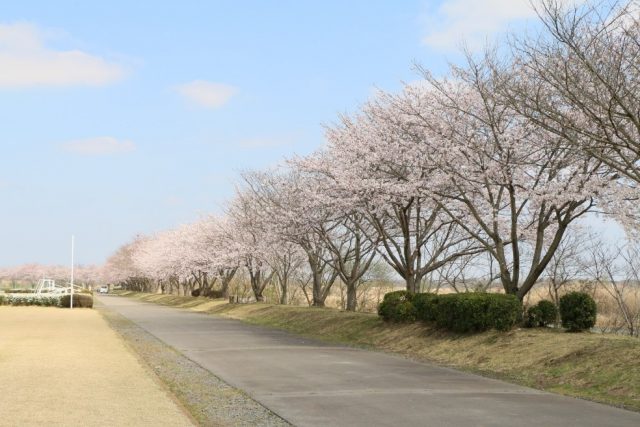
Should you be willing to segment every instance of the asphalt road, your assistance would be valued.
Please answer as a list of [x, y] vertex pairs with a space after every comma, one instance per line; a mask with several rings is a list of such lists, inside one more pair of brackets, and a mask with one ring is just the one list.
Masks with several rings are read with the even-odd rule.
[[109, 308], [123, 315], [233, 386], [243, 390], [256, 400], [294, 425], [305, 426], [579, 426], [640, 426], [640, 414], [586, 401], [565, 397], [449, 369], [412, 361], [386, 354], [320, 343], [283, 332], [244, 324], [239, 321], [141, 302], [117, 296], [99, 296], [100, 301]]

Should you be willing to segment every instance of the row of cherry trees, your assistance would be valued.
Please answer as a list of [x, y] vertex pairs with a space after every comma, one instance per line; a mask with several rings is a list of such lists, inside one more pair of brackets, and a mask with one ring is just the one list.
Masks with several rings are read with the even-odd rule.
[[[24, 264], [16, 266], [4, 268], [0, 268], [0, 281], [8, 282], [9, 285], [35, 285], [41, 278], [46, 278], [68, 283], [70, 280], [70, 267], [59, 265]], [[82, 266], [76, 266], [74, 273], [74, 283], [92, 287], [109, 279], [110, 278], [104, 277], [104, 270], [103, 266], [95, 265], [86, 265]]]
[[409, 292], [419, 292], [425, 277], [452, 270], [452, 266], [473, 264], [476, 274], [500, 283], [505, 292], [524, 298], [548, 267], [572, 224], [592, 211], [615, 216], [631, 233], [636, 226], [640, 151], [640, 9], [634, 1], [604, 9], [601, 3], [566, 10], [558, 2], [550, 0], [537, 4], [544, 30], [536, 37], [518, 38], [481, 57], [468, 55], [465, 66], [453, 66], [444, 78], [418, 67], [422, 79], [406, 85], [400, 93], [380, 93], [355, 113], [326, 128], [327, 146], [309, 156], [292, 158], [274, 169], [244, 173], [236, 195], [222, 216], [212, 216], [153, 236], [141, 237], [121, 248], [106, 264], [111, 278], [142, 289], [155, 283], [164, 291], [218, 288], [226, 297], [230, 281], [239, 271], [246, 275], [258, 302], [268, 284], [278, 285], [283, 304], [287, 302], [287, 290], [293, 280], [309, 283], [312, 305], [323, 306], [333, 284], [340, 280], [347, 287], [347, 309], [355, 310], [357, 289], [373, 262], [384, 261], [403, 279]]

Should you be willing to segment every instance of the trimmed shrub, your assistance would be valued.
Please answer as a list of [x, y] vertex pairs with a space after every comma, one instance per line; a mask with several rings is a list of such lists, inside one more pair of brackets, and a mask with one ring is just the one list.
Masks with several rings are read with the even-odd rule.
[[501, 331], [506, 331], [510, 330], [515, 326], [521, 323], [522, 319], [522, 303], [515, 295], [495, 294], [483, 294], [488, 296], [488, 308], [487, 315], [489, 319], [489, 323], [491, 328]]
[[40, 305], [43, 306], [58, 306], [60, 302], [60, 298], [56, 296], [44, 296], [40, 298]]
[[[75, 307], [84, 308], [93, 308], [93, 296], [86, 294], [73, 294], [73, 305], [75, 309]], [[71, 300], [71, 295], [67, 294], [60, 297], [60, 304], [59, 302], [60, 307], [69, 308]]]
[[559, 305], [562, 326], [570, 332], [577, 332], [591, 329], [596, 324], [597, 311], [597, 307], [593, 298], [588, 294], [581, 292], [570, 292], [560, 298]]
[[438, 327], [444, 328], [458, 333], [479, 332], [491, 329], [506, 331], [514, 327], [521, 319], [522, 307], [521, 303], [516, 296], [512, 295], [485, 293], [462, 293], [456, 294], [438, 295], [437, 300], [437, 305], [435, 320]]
[[39, 295], [10, 294], [8, 295], [0, 295], [0, 305], [25, 306], [57, 306], [59, 302], [59, 296]]
[[558, 311], [554, 303], [548, 300], [542, 300], [533, 306], [528, 308], [524, 324], [525, 326], [530, 328], [535, 327], [545, 327], [556, 322]]
[[404, 290], [396, 291], [385, 294], [384, 298], [378, 309], [378, 313], [385, 321], [400, 322], [412, 322], [416, 320], [416, 309], [412, 302], [413, 295]]
[[191, 296], [196, 297], [202, 296], [214, 299], [219, 298], [223, 298], [223, 294], [222, 290], [217, 290], [206, 288], [199, 288], [197, 289], [196, 289], [191, 292]]
[[431, 293], [419, 293], [412, 296], [412, 302], [415, 308], [416, 312], [416, 318], [421, 321], [428, 322], [432, 322], [436, 320], [436, 314], [438, 299], [438, 295]]

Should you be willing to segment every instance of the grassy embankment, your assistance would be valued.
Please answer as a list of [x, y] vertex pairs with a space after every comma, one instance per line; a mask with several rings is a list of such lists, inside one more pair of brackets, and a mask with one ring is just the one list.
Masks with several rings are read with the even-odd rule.
[[636, 369], [640, 358], [640, 339], [621, 336], [589, 333], [572, 334], [552, 329], [517, 329], [507, 333], [493, 331], [474, 335], [460, 335], [443, 332], [423, 324], [401, 325], [386, 324], [374, 314], [342, 312], [338, 310], [262, 304], [235, 305], [203, 298], [121, 292], [119, 294], [144, 301], [225, 316], [253, 324], [277, 328], [325, 341], [397, 353], [414, 359], [432, 362], [562, 394], [588, 399], [640, 411], [640, 369]]

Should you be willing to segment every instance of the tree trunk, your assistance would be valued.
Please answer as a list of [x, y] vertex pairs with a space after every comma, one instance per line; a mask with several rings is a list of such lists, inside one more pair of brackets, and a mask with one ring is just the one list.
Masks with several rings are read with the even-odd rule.
[[229, 298], [229, 291], [230, 279], [223, 278], [221, 288], [222, 298], [227, 299]]
[[271, 277], [263, 278], [264, 274], [262, 270], [258, 270], [257, 272], [253, 273], [250, 272], [250, 278], [252, 289], [254, 293], [255, 298], [257, 302], [264, 302], [263, 292], [265, 288]]
[[286, 280], [281, 284], [281, 289], [280, 304], [285, 305], [288, 303], [288, 284]]
[[316, 307], [325, 307], [325, 299], [322, 292], [322, 280], [321, 273], [314, 271], [313, 274], [313, 301], [312, 305]]
[[406, 288], [407, 292], [414, 294], [419, 292], [418, 286], [418, 282], [413, 274], [407, 276], [405, 280], [406, 282]]
[[556, 311], [555, 328], [560, 328], [561, 324], [561, 320], [559, 308], [559, 296], [558, 289], [559, 288], [554, 285], [554, 302], [557, 308], [558, 308]]
[[220, 269], [219, 272], [221, 283], [221, 287], [222, 297], [228, 300], [229, 294], [229, 288], [230, 284], [234, 277], [237, 271], [237, 268], [235, 268], [225, 271], [224, 269]]
[[357, 301], [357, 289], [356, 284], [357, 283], [353, 282], [352, 283], [348, 283], [346, 284], [347, 288], [347, 297], [346, 310], [349, 311], [356, 311]]
[[261, 302], [264, 301], [263, 291], [260, 286], [260, 273], [255, 274], [257, 275], [252, 275], [251, 278], [251, 284], [254, 295], [255, 298], [257, 302]]

